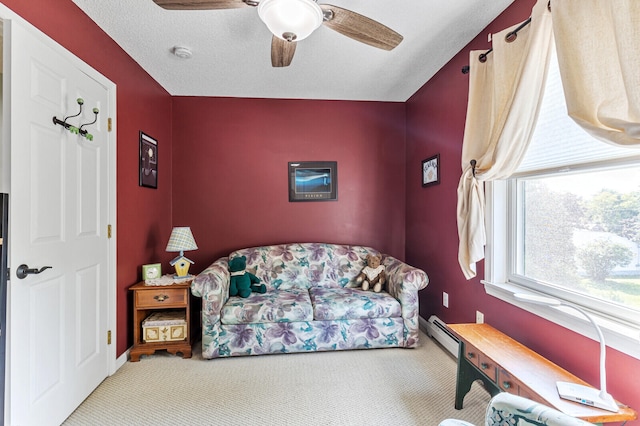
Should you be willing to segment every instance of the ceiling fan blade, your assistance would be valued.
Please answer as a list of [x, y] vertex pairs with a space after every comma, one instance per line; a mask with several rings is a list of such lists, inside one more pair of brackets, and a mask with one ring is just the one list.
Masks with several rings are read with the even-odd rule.
[[374, 20], [352, 11], [328, 4], [319, 4], [325, 15], [324, 25], [348, 37], [371, 46], [386, 50], [392, 50], [403, 40], [403, 36], [382, 24]]
[[294, 41], [289, 42], [281, 39], [272, 35], [271, 56], [272, 67], [286, 67], [290, 65], [294, 55], [296, 47], [296, 42]]
[[247, 2], [240, 0], [153, 0], [157, 5], [165, 9], [172, 10], [207, 10], [226, 9], [241, 8], [251, 6], [255, 6], [259, 3], [253, 1], [247, 0]]

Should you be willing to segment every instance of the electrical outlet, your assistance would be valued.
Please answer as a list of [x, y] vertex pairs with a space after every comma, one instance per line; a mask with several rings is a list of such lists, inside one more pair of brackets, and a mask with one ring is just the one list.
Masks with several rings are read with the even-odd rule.
[[478, 311], [476, 311], [476, 322], [477, 324], [481, 324], [484, 323], [484, 315], [482, 312]]
[[449, 306], [449, 297], [448, 293], [444, 292], [443, 293], [443, 306], [448, 308]]

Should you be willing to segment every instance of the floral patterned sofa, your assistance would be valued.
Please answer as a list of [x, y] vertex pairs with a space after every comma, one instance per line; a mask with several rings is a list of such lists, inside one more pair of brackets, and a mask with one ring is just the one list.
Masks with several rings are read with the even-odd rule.
[[[317, 243], [296, 243], [241, 249], [217, 260], [195, 278], [191, 286], [192, 294], [202, 298], [202, 354], [205, 359], [231, 356], [391, 347], [415, 347], [418, 342], [418, 291], [428, 285], [428, 277], [423, 271], [408, 265], [390, 256], [382, 255], [387, 277], [386, 292], [376, 293], [355, 288], [354, 279], [365, 265], [367, 253], [380, 254], [370, 247]], [[256, 275], [267, 288], [266, 294], [253, 293], [247, 298], [229, 297], [230, 274], [228, 270], [228, 258], [243, 255], [247, 257], [247, 271]]]

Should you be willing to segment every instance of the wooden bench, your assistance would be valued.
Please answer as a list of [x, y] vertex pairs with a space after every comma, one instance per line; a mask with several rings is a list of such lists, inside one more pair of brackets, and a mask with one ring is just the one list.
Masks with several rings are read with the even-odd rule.
[[618, 402], [620, 409], [617, 413], [587, 406], [560, 398], [556, 388], [556, 381], [564, 381], [586, 385], [590, 385], [533, 351], [490, 326], [486, 324], [452, 324], [447, 327], [460, 339], [455, 404], [455, 409], [462, 409], [464, 396], [468, 393], [474, 381], [481, 380], [489, 393], [493, 396], [500, 392], [507, 392], [521, 396], [552, 407], [566, 414], [594, 423], [619, 422], [637, 419], [637, 413], [632, 409]]

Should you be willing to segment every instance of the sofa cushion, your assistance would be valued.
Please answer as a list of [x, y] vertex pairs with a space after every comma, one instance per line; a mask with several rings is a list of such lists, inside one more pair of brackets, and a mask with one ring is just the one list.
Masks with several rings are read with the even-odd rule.
[[309, 290], [313, 307], [313, 315], [315, 320], [339, 320], [369, 318], [380, 318], [401, 317], [401, 305], [395, 298], [385, 292], [377, 293], [369, 291], [364, 291], [358, 288], [338, 288], [314, 287]]
[[294, 288], [285, 290], [268, 290], [266, 294], [252, 293], [248, 298], [230, 297], [222, 309], [221, 320], [222, 324], [239, 324], [308, 321], [312, 321], [312, 305], [307, 290]]

